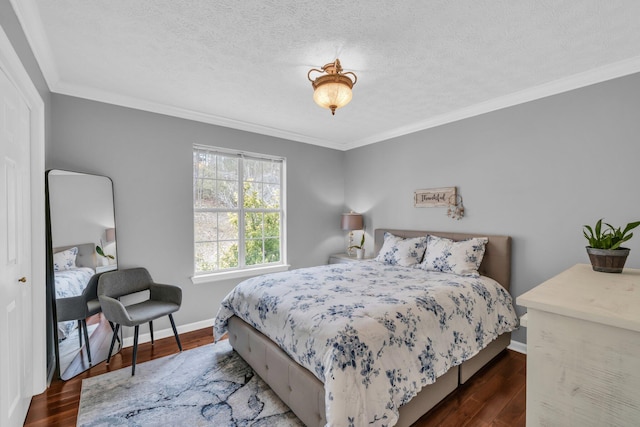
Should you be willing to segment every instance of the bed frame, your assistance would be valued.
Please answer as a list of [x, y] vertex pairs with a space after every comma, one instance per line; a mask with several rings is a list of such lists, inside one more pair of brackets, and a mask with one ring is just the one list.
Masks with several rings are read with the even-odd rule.
[[[324, 385], [310, 372], [295, 362], [272, 341], [242, 320], [235, 316], [229, 319], [228, 330], [230, 344], [254, 370], [292, 410], [307, 427], [323, 427], [326, 423]], [[400, 417], [396, 426], [403, 427], [410, 426], [502, 351], [510, 344], [511, 334], [506, 332], [495, 340], [473, 358], [458, 366], [452, 368], [433, 384], [426, 386], [409, 402], [399, 409]], [[411, 230], [375, 229], [375, 253], [378, 253], [382, 245], [384, 233], [388, 232], [401, 237], [416, 237], [428, 234], [449, 238], [457, 241], [475, 237], [488, 237], [489, 241], [486, 247], [484, 258], [479, 270], [480, 274], [493, 278], [509, 291], [511, 271], [511, 237], [481, 234], [451, 233]]]
[[52, 253], [57, 253], [74, 247], [78, 247], [78, 253], [76, 257], [76, 267], [89, 267], [95, 269], [97, 265], [96, 255], [95, 250], [95, 243], [85, 243], [81, 244], [71, 245], [54, 248], [53, 249]]

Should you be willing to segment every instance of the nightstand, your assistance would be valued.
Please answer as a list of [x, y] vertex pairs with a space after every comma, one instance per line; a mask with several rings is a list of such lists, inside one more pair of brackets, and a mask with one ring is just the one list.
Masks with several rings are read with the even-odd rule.
[[330, 255], [329, 262], [329, 264], [347, 263], [354, 262], [365, 261], [373, 259], [372, 257], [366, 257], [362, 259], [357, 259], [355, 255], [351, 256], [345, 253], [340, 253], [342, 254], [336, 254]]
[[96, 273], [102, 273], [110, 271], [114, 271], [117, 270], [117, 265], [113, 264], [111, 265], [103, 266], [99, 266], [95, 268]]

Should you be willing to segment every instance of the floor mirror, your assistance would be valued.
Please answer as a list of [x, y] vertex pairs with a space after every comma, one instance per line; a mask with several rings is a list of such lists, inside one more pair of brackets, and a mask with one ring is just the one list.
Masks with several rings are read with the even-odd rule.
[[[56, 363], [55, 372], [60, 379], [67, 380], [107, 359], [113, 328], [102, 313], [97, 295], [98, 277], [106, 272], [117, 270], [118, 264], [114, 202], [112, 181], [108, 177], [62, 170], [51, 170], [46, 173], [47, 228], [48, 236], [47, 289], [51, 304], [51, 316]], [[119, 336], [114, 351], [119, 351], [122, 340]]]

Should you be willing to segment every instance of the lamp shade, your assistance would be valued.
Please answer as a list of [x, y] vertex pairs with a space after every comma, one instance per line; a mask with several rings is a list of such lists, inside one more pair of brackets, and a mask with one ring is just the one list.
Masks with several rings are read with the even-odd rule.
[[342, 218], [341, 225], [343, 230], [359, 230], [363, 229], [363, 217], [361, 214], [350, 212], [352, 213], [346, 213], [342, 214]]
[[107, 230], [106, 228], [105, 235], [106, 241], [107, 243], [111, 243], [115, 241], [115, 228], [108, 228]]
[[335, 109], [340, 108], [348, 104], [352, 98], [352, 91], [350, 86], [341, 82], [331, 82], [331, 81], [322, 84], [315, 89], [313, 97], [314, 101], [321, 107], [335, 111]]

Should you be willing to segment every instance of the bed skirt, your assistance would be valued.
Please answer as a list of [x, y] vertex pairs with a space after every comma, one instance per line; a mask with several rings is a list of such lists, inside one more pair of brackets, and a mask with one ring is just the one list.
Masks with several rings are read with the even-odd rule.
[[[326, 423], [324, 385], [314, 375], [294, 361], [272, 341], [242, 320], [234, 316], [229, 319], [228, 332], [230, 344], [254, 370], [274, 391], [284, 403], [288, 405], [300, 420], [308, 427], [323, 427]], [[510, 333], [505, 333], [499, 337], [477, 355], [459, 366], [451, 369], [445, 374], [439, 377], [435, 383], [424, 387], [411, 401], [399, 409], [400, 416], [396, 427], [406, 427], [411, 425], [480, 369], [510, 344]]]

